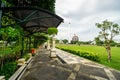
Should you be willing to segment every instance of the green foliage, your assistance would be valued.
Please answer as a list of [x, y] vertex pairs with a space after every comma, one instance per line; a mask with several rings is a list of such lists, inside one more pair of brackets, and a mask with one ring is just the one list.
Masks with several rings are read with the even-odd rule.
[[20, 51], [22, 48], [22, 46], [14, 46], [12, 50], [13, 53], [21, 52]]
[[90, 45], [92, 41], [80, 41], [78, 42], [79, 46], [80, 44], [85, 45]]
[[118, 45], [115, 41], [111, 41], [110, 44], [110, 46], [117, 46]]
[[1, 47], [0, 50], [0, 57], [7, 55], [12, 53], [12, 52], [11, 48], [6, 47], [4, 51]]
[[95, 37], [95, 39], [96, 45], [101, 46], [105, 43], [99, 39], [101, 38], [99, 38], [99, 37]]
[[[38, 2], [36, 2], [35, 6], [37, 3], [38, 7], [40, 7], [47, 10], [54, 12], [55, 12], [55, 0], [38, 0]], [[39, 3], [39, 4], [38, 5], [38, 3]]]
[[[2, 17], [2, 26], [6, 26], [10, 24], [15, 24], [15, 20], [12, 20], [14, 19], [7, 17], [10, 16], [12, 17], [12, 13], [10, 12], [5, 13]], [[9, 27], [10, 27], [10, 26], [9, 25]]]
[[71, 44], [78, 44], [80, 42], [78, 41], [71, 41]]
[[34, 44], [35, 44], [34, 48], [37, 48], [37, 45], [40, 45], [44, 43], [48, 40], [48, 35], [44, 33], [42, 33], [38, 34], [40, 33], [36, 33], [33, 35], [35, 40]]
[[[0, 57], [0, 75], [5, 75], [6, 79], [8, 80], [8, 79], [15, 71], [17, 67], [17, 63], [15, 61], [20, 58], [20, 52], [14, 53], [10, 50], [6, 52], [7, 49], [6, 49], [4, 54], [2, 53], [0, 53], [1, 54], [2, 54]], [[11, 52], [10, 53], [10, 51], [11, 51]], [[7, 54], [6, 55], [6, 53], [7, 53]]]
[[49, 27], [47, 31], [49, 35], [57, 34], [58, 32], [57, 28], [51, 27], [50, 29]]
[[120, 43], [119, 44], [118, 42], [117, 47], [120, 47]]
[[27, 61], [30, 57], [30, 53], [25, 53], [27, 54], [23, 54], [22, 58], [23, 58]]
[[19, 53], [15, 53], [7, 54], [5, 55], [0, 57], [0, 65], [2, 65], [2, 60], [4, 64], [7, 62], [9, 62], [17, 60], [19, 57], [20, 59], [20, 54], [21, 56], [20, 51]]
[[17, 60], [19, 57], [20, 59], [20, 52], [12, 52], [14, 51], [9, 48], [5, 48], [4, 52], [2, 48], [0, 51], [0, 68], [3, 68], [3, 65], [7, 63], [5, 62], [9, 62]]
[[120, 33], [120, 26], [117, 24], [106, 20], [101, 23], [96, 23], [96, 25], [101, 31], [99, 33], [99, 37], [104, 39], [104, 40], [106, 44], [110, 44], [111, 41], [113, 41], [113, 38]]
[[8, 1], [7, 3], [7, 0], [0, 0], [1, 1], [8, 7], [12, 6], [11, 5]]
[[113, 41], [113, 38], [120, 33], [120, 26], [117, 24], [106, 20], [101, 23], [96, 23], [96, 26], [102, 31], [99, 32], [99, 36], [103, 39], [104, 39], [105, 48], [108, 53], [108, 62], [110, 62], [111, 58], [111, 41]]
[[3, 40], [7, 41], [8, 43], [11, 42], [19, 40], [19, 37], [18, 37], [20, 34], [18, 30], [14, 28], [10, 27], [5, 27], [7, 28], [1, 28], [0, 30], [0, 34], [1, 38], [0, 39]]
[[17, 1], [11, 0], [4, 0], [5, 4], [7, 1], [7, 4], [5, 5], [10, 6], [35, 6], [36, 8], [36, 6], [50, 11], [53, 12], [55, 12], [55, 0], [15, 0]]
[[4, 75], [6, 79], [7, 80], [8, 80], [8, 79], [15, 71], [17, 67], [17, 63], [15, 62], [7, 62], [3, 67], [3, 69], [0, 69], [0, 75]]
[[64, 39], [62, 40], [64, 44], [67, 44], [68, 42], [68, 40], [66, 39]]
[[56, 41], [56, 44], [58, 44], [60, 43], [60, 40], [56, 39], [55, 43]]
[[79, 56], [92, 60], [98, 62], [100, 62], [100, 60], [99, 56], [92, 52], [80, 52], [79, 50]]
[[[6, 25], [15, 24], [16, 23], [15, 20], [12, 19], [8, 17], [9, 16], [13, 17], [12, 16], [12, 13], [10, 12], [5, 13], [2, 17], [2, 28], [0, 30], [0, 40], [7, 41], [7, 43], [9, 43], [15, 41], [19, 41], [19, 39], [23, 32], [20, 31], [23, 31], [19, 28], [21, 27], [17, 25], [13, 25], [9, 26]], [[6, 27], [3, 26], [8, 26]], [[4, 0], [4, 1], [5, 1], [6, 0]], [[6, 16], [6, 15], [7, 15], [7, 16]]]

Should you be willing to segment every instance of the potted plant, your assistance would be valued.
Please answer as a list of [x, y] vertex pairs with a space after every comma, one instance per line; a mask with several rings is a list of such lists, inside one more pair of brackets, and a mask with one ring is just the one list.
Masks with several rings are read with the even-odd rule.
[[36, 50], [37, 49], [32, 48], [31, 51], [32, 56], [35, 56]]

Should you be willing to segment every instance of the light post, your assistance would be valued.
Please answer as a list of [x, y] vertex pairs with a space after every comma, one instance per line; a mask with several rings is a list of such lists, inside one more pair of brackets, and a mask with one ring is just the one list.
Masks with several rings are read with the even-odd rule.
[[[2, 25], [2, 8], [0, 11], [0, 28]], [[3, 2], [1, 1], [3, 0], [0, 0], [0, 7], [4, 7], [5, 6]]]
[[71, 23], [69, 21], [68, 28], [69, 26], [68, 33], [68, 43], [70, 43], [70, 25]]

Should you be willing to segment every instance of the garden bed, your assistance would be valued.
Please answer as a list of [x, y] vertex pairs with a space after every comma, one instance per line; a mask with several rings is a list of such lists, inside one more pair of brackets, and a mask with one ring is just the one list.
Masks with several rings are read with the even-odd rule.
[[[20, 54], [21, 53], [15, 53], [13, 54], [8, 54], [1, 57], [0, 58], [0, 76], [5, 76], [5, 79], [8, 80], [9, 79], [11, 75], [13, 75], [15, 71], [16, 71], [21, 67], [17, 65], [19, 64], [17, 63], [18, 61], [17, 60], [21, 57]], [[21, 56], [26, 60], [28, 60], [30, 57], [31, 56], [27, 54], [28, 55]], [[26, 66], [28, 63], [29, 62], [26, 62]]]

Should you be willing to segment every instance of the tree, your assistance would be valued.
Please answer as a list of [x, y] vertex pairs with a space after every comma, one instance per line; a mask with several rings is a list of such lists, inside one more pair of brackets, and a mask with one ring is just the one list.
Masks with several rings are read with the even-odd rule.
[[110, 45], [113, 46], [117, 46], [119, 44], [117, 42], [113, 41], [111, 41]]
[[100, 38], [99, 37], [95, 37], [95, 39], [96, 45], [100, 46], [104, 44], [104, 42], [100, 40]]
[[55, 0], [1, 0], [8, 6], [35, 6], [36, 8], [36, 6], [50, 11], [53, 12], [55, 12]]
[[71, 44], [76, 44], [80, 41], [71, 41]]
[[53, 43], [52, 45], [53, 49], [54, 47], [55, 42], [53, 40], [55, 40], [54, 36], [58, 33], [58, 32], [57, 28], [53, 27], [49, 27], [51, 28], [48, 28], [47, 33], [50, 35], [52, 35], [52, 43]]
[[51, 27], [50, 29], [49, 27], [47, 31], [49, 35], [53, 35], [58, 33], [58, 32], [57, 28]]
[[56, 44], [60, 43], [60, 40], [56, 39], [55, 43], [56, 41]]
[[[3, 15], [2, 20], [2, 24], [1, 22], [2, 26], [2, 29], [1, 27], [0, 32], [1, 40], [6, 41], [7, 41], [7, 43], [15, 41], [18, 41], [20, 37], [18, 36], [22, 35], [20, 34], [24, 32], [21, 32], [20, 26], [16, 25], [13, 25], [5, 27], [4, 26], [11, 24], [15, 24], [16, 23], [15, 20], [12, 19], [7, 16]], [[12, 16], [11, 12], [6, 12], [8, 13], [4, 13], [7, 15]]]
[[110, 63], [111, 57], [111, 48], [110, 44], [113, 40], [114, 37], [120, 33], [120, 26], [118, 24], [111, 22], [107, 20], [106, 20], [101, 23], [96, 23], [96, 26], [100, 29], [99, 36], [100, 38], [104, 39], [105, 48], [108, 54], [108, 60]]
[[35, 49], [38, 45], [40, 45], [44, 43], [48, 40], [48, 38], [47, 34], [43, 33], [35, 33], [34, 36], [34, 45]]
[[64, 44], [67, 44], [68, 42], [68, 40], [66, 39], [64, 39], [62, 40]]

